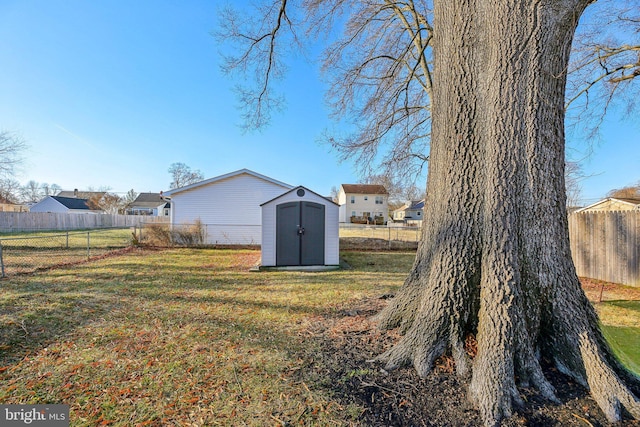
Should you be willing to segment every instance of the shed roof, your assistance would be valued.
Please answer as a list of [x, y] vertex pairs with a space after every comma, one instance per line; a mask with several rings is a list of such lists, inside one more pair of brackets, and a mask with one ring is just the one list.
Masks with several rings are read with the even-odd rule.
[[383, 185], [371, 184], [342, 184], [343, 192], [351, 194], [374, 194], [387, 195], [388, 193]]
[[297, 189], [302, 189], [311, 193], [315, 195], [320, 198], [324, 199], [329, 202], [337, 206], [340, 206], [330, 197], [322, 196], [306, 187], [302, 186], [297, 186], [275, 197], [270, 200], [263, 203], [259, 206], [263, 206], [276, 200], [290, 193], [299, 190]]

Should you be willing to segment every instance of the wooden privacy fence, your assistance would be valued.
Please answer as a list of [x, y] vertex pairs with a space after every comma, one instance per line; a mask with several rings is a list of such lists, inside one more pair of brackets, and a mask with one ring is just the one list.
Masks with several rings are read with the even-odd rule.
[[0, 212], [0, 232], [13, 232], [43, 230], [65, 230], [126, 227], [140, 226], [141, 224], [156, 223], [169, 223], [169, 217], [158, 217], [142, 215], [127, 215], [93, 214], [59, 213], [13, 212]]
[[579, 276], [610, 282], [640, 287], [640, 211], [617, 211], [613, 212], [594, 212], [574, 213], [569, 216], [569, 226], [572, 256]]

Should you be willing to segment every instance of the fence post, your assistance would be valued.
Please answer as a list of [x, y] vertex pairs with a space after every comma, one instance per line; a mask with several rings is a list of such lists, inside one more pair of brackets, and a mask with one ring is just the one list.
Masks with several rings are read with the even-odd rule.
[[66, 249], [69, 249], [69, 231], [66, 231]]
[[0, 243], [0, 264], [1, 278], [5, 278], [5, 272], [3, 256], [3, 250], [1, 242]]
[[87, 260], [89, 260], [90, 256], [90, 232], [87, 232]]

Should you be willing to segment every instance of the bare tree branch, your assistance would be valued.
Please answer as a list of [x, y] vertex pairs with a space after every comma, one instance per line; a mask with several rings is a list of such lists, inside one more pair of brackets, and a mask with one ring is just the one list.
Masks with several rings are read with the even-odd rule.
[[22, 137], [14, 132], [4, 131], [0, 131], [0, 175], [12, 177], [11, 176], [15, 175], [16, 169], [24, 160], [23, 156], [24, 152], [27, 148], [27, 144]]
[[[407, 179], [422, 177], [429, 152], [431, 95], [433, 89], [431, 44], [433, 39], [432, 8], [430, 0], [303, 0], [300, 4], [294, 0], [265, 0], [255, 13], [224, 9], [221, 14], [221, 27], [217, 34], [233, 54], [226, 55], [223, 70], [228, 73], [242, 75], [249, 83], [237, 87], [245, 128], [254, 129], [268, 125], [272, 112], [282, 108], [283, 97], [275, 93], [276, 84], [287, 70], [283, 60], [287, 53], [302, 49], [312, 42], [299, 40], [297, 34], [305, 34], [309, 40], [323, 38], [333, 40], [321, 55], [322, 73], [328, 84], [326, 98], [339, 131], [327, 130], [321, 139], [333, 149], [341, 160], [351, 159], [364, 177], [384, 170], [402, 170]], [[640, 0], [601, 0], [588, 9], [593, 11], [576, 36], [568, 78], [566, 98], [567, 121], [596, 131], [613, 102], [633, 110], [640, 85], [635, 84], [640, 73]]]
[[589, 8], [590, 15], [587, 21], [580, 25], [574, 41], [565, 106], [568, 112], [570, 122], [581, 124], [587, 128], [590, 135], [595, 132], [612, 103], [623, 105], [630, 111], [634, 108], [640, 85], [635, 85], [635, 80], [640, 74], [640, 2], [636, 0], [604, 0], [596, 3]]

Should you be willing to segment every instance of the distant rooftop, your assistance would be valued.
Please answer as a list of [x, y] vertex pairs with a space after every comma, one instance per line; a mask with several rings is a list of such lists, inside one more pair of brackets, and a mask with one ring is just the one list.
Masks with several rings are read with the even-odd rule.
[[69, 209], [78, 210], [90, 210], [90, 208], [87, 204], [87, 200], [78, 198], [68, 197], [55, 196], [51, 196], [52, 198], [60, 203]]
[[383, 185], [369, 184], [342, 184], [342, 187], [345, 193], [356, 194], [376, 194], [387, 195], [388, 193]]
[[85, 191], [74, 190], [70, 191], [61, 191], [55, 196], [60, 197], [74, 198], [85, 199], [89, 199], [93, 197], [102, 198], [106, 193], [106, 191]]

